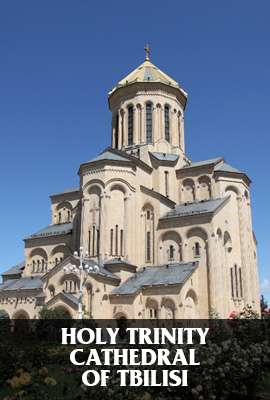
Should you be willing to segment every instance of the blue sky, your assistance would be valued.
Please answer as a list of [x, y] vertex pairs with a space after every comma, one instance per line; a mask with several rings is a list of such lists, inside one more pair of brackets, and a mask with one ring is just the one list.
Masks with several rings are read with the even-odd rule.
[[152, 51], [151, 60], [179, 82], [189, 95], [185, 119], [186, 145], [188, 154], [194, 161], [222, 155], [231, 164], [246, 171], [252, 180], [252, 196], [254, 227], [259, 244], [260, 279], [266, 296], [270, 299], [269, 242], [269, 216], [268, 205], [270, 196], [269, 173], [270, 123], [269, 119], [270, 67], [270, 5], [269, 1], [246, 1], [172, 1], [168, 3], [153, 1], [137, 1], [132, 5], [125, 1], [79, 1], [61, 0], [53, 1], [16, 0], [0, 3], [0, 140], [1, 208], [0, 271], [23, 259], [23, 243], [22, 238], [50, 223], [49, 194], [78, 185], [77, 172], [79, 165], [107, 146], [110, 140], [110, 114], [107, 103], [107, 93], [119, 79], [139, 65], [144, 59], [144, 44], [149, 41]]

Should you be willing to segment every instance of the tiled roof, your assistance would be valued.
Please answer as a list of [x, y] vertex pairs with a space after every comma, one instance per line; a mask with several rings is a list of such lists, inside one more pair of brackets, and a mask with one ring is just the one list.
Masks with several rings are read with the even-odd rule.
[[40, 278], [38, 277], [22, 277], [24, 278], [16, 279], [10, 279], [6, 281], [0, 285], [0, 292], [4, 292], [16, 290], [26, 290], [41, 289], [42, 287], [42, 282]]
[[1, 274], [2, 276], [11, 275], [16, 275], [21, 274], [23, 269], [24, 269], [25, 265], [25, 264], [24, 260], [23, 262], [17, 264]]
[[150, 152], [150, 154], [158, 160], [160, 161], [175, 162], [178, 160], [179, 156], [175, 154], [168, 153], [156, 152]]
[[[148, 60], [145, 60], [142, 64], [122, 79], [118, 83], [115, 88], [113, 88], [109, 94], [110, 95], [116, 90], [121, 87], [127, 86], [137, 82], [159, 82], [173, 87], [180, 88], [177, 82], [169, 76], [162, 71]], [[188, 95], [181, 89], [186, 96]]]
[[64, 224], [60, 224], [50, 225], [27, 237], [24, 239], [31, 239], [35, 238], [44, 237], [54, 236], [66, 234], [70, 233], [72, 230], [73, 224], [71, 223], [62, 223]]
[[104, 160], [121, 161], [130, 161], [125, 157], [120, 155], [115, 153], [116, 152], [112, 152], [109, 150], [105, 150], [96, 157], [88, 161], [89, 162], [94, 162]]
[[214, 213], [228, 198], [227, 196], [226, 198], [222, 198], [204, 201], [198, 202], [188, 203], [177, 205], [174, 210], [170, 211], [161, 217], [160, 219], [166, 219], [171, 218], [188, 216], [209, 213]]
[[215, 166], [214, 171], [220, 171], [225, 172], [238, 173], [243, 174], [243, 172], [239, 170], [224, 162], [222, 163], [221, 163]]
[[146, 267], [141, 269], [124, 282], [122, 285], [116, 288], [112, 292], [112, 294], [117, 295], [130, 295], [134, 294], [144, 287], [164, 285], [182, 284], [190, 277], [197, 267], [198, 265], [197, 263], [190, 262], [186, 263], [175, 263], [162, 266]]
[[120, 258], [115, 258], [107, 260], [104, 264], [105, 266], [108, 265], [123, 264], [127, 265], [131, 265], [133, 266], [133, 264], [132, 264], [128, 261]]
[[76, 297], [70, 293], [61, 292], [63, 293], [61, 294], [66, 298], [72, 302], [76, 305], [78, 305], [79, 301], [77, 297]]
[[216, 164], [224, 160], [223, 159], [222, 157], [218, 157], [216, 158], [211, 159], [195, 162], [190, 163], [192, 164], [188, 164], [183, 167], [183, 169], [187, 168], [191, 168], [204, 166], [214, 164]]
[[61, 192], [57, 193], [50, 194], [52, 195], [50, 197], [56, 196], [60, 195], [65, 194], [76, 192], [79, 192], [80, 190], [80, 188], [78, 187], [74, 188], [67, 189]]

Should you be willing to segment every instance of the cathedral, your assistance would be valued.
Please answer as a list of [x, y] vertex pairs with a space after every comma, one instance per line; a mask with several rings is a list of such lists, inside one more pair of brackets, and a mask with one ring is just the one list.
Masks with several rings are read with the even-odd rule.
[[63, 310], [72, 318], [78, 318], [78, 309], [83, 318], [110, 319], [186, 319], [219, 317], [228, 318], [233, 311], [240, 311], [248, 304], [259, 313], [259, 291], [256, 240], [252, 226], [250, 195], [250, 179], [245, 173], [228, 164], [222, 156], [200, 161], [192, 161], [186, 153], [185, 144], [184, 116], [187, 100], [187, 94], [178, 83], [151, 62], [147, 46], [145, 61], [116, 84], [108, 94], [108, 101], [111, 114], [111, 145], [94, 158], [83, 162], [78, 169], [79, 183], [78, 187], [58, 193], [51, 194], [51, 220], [48, 226], [24, 238], [25, 249], [23, 261], [3, 272], [0, 287], [0, 309], [6, 312], [10, 318], [38, 318], [42, 308]]

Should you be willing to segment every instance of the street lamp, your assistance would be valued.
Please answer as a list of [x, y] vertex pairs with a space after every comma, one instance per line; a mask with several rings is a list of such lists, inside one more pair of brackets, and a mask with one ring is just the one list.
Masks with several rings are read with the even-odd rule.
[[[78, 319], [82, 319], [83, 317], [83, 290], [85, 287], [88, 275], [92, 272], [98, 272], [99, 270], [99, 266], [95, 264], [93, 265], [88, 264], [84, 262], [84, 259], [88, 259], [89, 258], [89, 254], [88, 253], [83, 251], [83, 247], [80, 247], [79, 255], [77, 251], [74, 252], [74, 258], [78, 259], [79, 261], [79, 265], [73, 265], [65, 266], [63, 269], [65, 273], [73, 273], [78, 276], [79, 280], [79, 287], [78, 310]], [[89, 260], [90, 261], [93, 263], [93, 261]]]

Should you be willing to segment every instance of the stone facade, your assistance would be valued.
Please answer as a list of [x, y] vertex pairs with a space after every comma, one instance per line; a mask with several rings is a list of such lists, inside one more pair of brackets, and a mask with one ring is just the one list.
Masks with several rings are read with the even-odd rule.
[[86, 318], [208, 318], [213, 312], [226, 319], [232, 311], [241, 309], [248, 303], [259, 313], [259, 294], [256, 241], [252, 228], [250, 197], [250, 181], [246, 174], [228, 165], [222, 157], [192, 163], [185, 153], [184, 126], [184, 114], [187, 98], [186, 92], [172, 79], [147, 60], [118, 84], [109, 94], [109, 106], [112, 113], [111, 145], [95, 158], [82, 164], [79, 169], [80, 184], [78, 188], [51, 195], [51, 225], [25, 239], [25, 261], [3, 273], [3, 282], [0, 286], [0, 308], [5, 310], [11, 318], [37, 318], [42, 307], [63, 308], [73, 317], [77, 317], [79, 281], [75, 274], [65, 272], [64, 267], [79, 263], [73, 253], [83, 247], [85, 263], [94, 263], [100, 267], [89, 274], [83, 293], [84, 314]]

